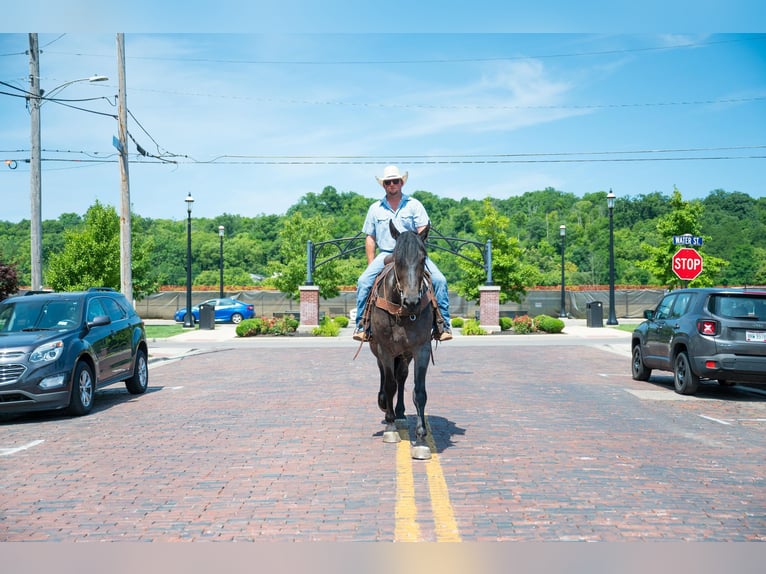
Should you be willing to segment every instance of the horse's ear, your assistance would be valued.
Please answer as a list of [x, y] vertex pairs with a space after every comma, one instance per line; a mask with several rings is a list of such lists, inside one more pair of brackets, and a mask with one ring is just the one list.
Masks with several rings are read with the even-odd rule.
[[389, 225], [391, 233], [392, 236], [394, 240], [398, 239], [400, 233], [396, 226], [395, 225], [392, 219], [389, 220]]
[[423, 242], [426, 242], [431, 226], [429, 222], [418, 234], [421, 238]]

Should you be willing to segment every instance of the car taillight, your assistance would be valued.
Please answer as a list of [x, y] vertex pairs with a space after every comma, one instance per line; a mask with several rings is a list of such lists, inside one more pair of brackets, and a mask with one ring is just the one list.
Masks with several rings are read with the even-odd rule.
[[254, 306], [252, 305], [247, 305], [247, 310], [250, 311], [254, 311]]
[[697, 327], [698, 331], [701, 335], [712, 336], [717, 336], [719, 333], [719, 325], [718, 321], [712, 320], [702, 319], [697, 321]]

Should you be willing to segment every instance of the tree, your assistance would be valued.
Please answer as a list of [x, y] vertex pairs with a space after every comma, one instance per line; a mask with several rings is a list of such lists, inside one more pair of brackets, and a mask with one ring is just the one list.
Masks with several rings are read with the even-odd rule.
[[[493, 283], [501, 287], [499, 299], [501, 303], [508, 300], [520, 302], [527, 288], [535, 284], [540, 278], [539, 271], [523, 261], [523, 252], [517, 239], [508, 235], [510, 223], [509, 217], [500, 214], [488, 198], [482, 203], [483, 217], [476, 223], [479, 236], [483, 241], [490, 239], [492, 243], [492, 275]], [[459, 264], [464, 274], [455, 286], [457, 292], [468, 299], [479, 300], [479, 286], [486, 281], [486, 273], [483, 268], [461, 258]]]
[[[331, 218], [319, 215], [306, 218], [299, 212], [295, 212], [284, 223], [280, 233], [280, 260], [272, 262], [270, 268], [271, 276], [265, 280], [264, 284], [272, 285], [291, 298], [299, 298], [299, 287], [305, 284], [307, 279], [307, 241], [311, 240], [316, 243], [333, 238], [330, 231]], [[331, 261], [316, 268], [313, 275], [313, 282], [320, 288], [319, 295], [324, 298], [332, 298], [339, 294], [340, 277], [337, 261]]]
[[11, 264], [0, 263], [0, 301], [18, 292], [18, 279], [15, 265]]
[[[84, 227], [70, 230], [65, 233], [63, 251], [51, 257], [47, 275], [49, 285], [56, 291], [66, 291], [83, 290], [95, 286], [108, 287], [119, 289], [121, 285], [120, 270], [120, 249], [119, 218], [114, 207], [106, 206], [97, 201], [88, 210], [84, 218]], [[132, 245], [132, 261], [133, 291], [137, 298], [156, 291], [157, 285], [149, 276], [150, 264], [148, 254], [151, 245], [145, 237], [140, 240], [134, 235]]]
[[[672, 269], [672, 257], [679, 248], [672, 243], [672, 236], [688, 234], [695, 236], [701, 236], [705, 239], [711, 239], [702, 235], [701, 218], [705, 206], [699, 201], [684, 202], [680, 192], [675, 186], [670, 201], [671, 211], [665, 215], [658, 218], [656, 228], [656, 242], [652, 244], [645, 243], [641, 246], [648, 255], [646, 259], [638, 262], [639, 266], [649, 271], [659, 280], [660, 284], [672, 287], [681, 286], [684, 282], [677, 277]], [[713, 285], [715, 276], [726, 264], [725, 260], [709, 255], [703, 255], [702, 249], [698, 249], [704, 260], [703, 272], [698, 278], [690, 282], [691, 286], [699, 287]]]

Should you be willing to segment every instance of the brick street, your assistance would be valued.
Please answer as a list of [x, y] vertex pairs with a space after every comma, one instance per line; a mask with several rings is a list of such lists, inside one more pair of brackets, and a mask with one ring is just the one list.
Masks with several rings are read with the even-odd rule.
[[[356, 344], [317, 345], [237, 340], [213, 345], [151, 367], [149, 392], [134, 398], [119, 384], [98, 392], [93, 413], [83, 418], [38, 414], [0, 419], [0, 541], [395, 541], [397, 529], [397, 446], [382, 443], [382, 414], [376, 406], [378, 374], [374, 359], [365, 347], [355, 361]], [[600, 344], [528, 337], [506, 344], [506, 338], [503, 345], [481, 341], [439, 345], [429, 371], [427, 412], [438, 461], [411, 461], [415, 511], [421, 541], [438, 541], [435, 504], [449, 505], [462, 541], [766, 541], [766, 393], [706, 383], [695, 398], [674, 394], [670, 374], [656, 373], [648, 384], [631, 380], [629, 352], [612, 352]], [[428, 465], [438, 464], [447, 489], [440, 501], [429, 489]], [[409, 380], [406, 400], [411, 430], [415, 432]], [[629, 336], [612, 344], [619, 348], [628, 346]]]

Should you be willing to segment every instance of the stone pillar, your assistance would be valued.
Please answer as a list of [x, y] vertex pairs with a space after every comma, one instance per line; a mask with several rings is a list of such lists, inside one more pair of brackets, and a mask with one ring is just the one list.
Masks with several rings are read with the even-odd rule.
[[319, 287], [314, 285], [299, 286], [300, 296], [300, 324], [298, 330], [300, 332], [311, 332], [319, 323]]
[[479, 317], [480, 327], [489, 333], [497, 333], [501, 331], [499, 320], [499, 302], [500, 286], [489, 285], [489, 286], [479, 286]]

